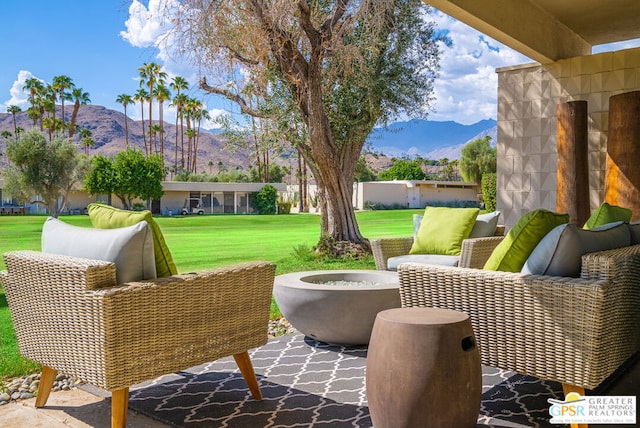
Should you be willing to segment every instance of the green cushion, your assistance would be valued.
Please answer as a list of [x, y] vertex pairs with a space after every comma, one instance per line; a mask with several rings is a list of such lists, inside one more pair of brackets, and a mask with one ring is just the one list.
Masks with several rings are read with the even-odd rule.
[[425, 254], [460, 255], [462, 241], [468, 237], [474, 225], [480, 209], [474, 208], [426, 207], [424, 214], [423, 220], [410, 250], [410, 254]]
[[632, 210], [618, 206], [607, 204], [609, 203], [605, 202], [595, 210], [583, 227], [585, 229], [592, 229], [592, 228], [619, 221], [630, 222], [632, 215]]
[[511, 229], [500, 243], [494, 250], [484, 266], [484, 269], [489, 270], [515, 272], [520, 272], [530, 254], [542, 239], [555, 227], [569, 222], [569, 215], [556, 213], [542, 209], [538, 209], [525, 214]]
[[144, 220], [148, 223], [151, 228], [153, 237], [156, 267], [156, 272], [158, 277], [165, 277], [177, 274], [177, 269], [159, 226], [152, 217], [152, 213], [148, 210], [140, 211], [130, 211], [118, 209], [107, 205], [94, 203], [88, 205], [88, 213], [93, 226], [97, 228], [108, 229], [118, 228], [132, 225]]

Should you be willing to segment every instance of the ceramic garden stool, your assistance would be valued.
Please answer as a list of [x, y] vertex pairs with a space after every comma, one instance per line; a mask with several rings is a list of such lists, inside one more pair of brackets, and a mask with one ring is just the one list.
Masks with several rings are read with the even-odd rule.
[[482, 377], [480, 357], [469, 316], [465, 313], [446, 309], [410, 307], [385, 310], [377, 314], [368, 350], [366, 369], [366, 391], [371, 419], [375, 428], [443, 427], [450, 428], [476, 427], [482, 392]]

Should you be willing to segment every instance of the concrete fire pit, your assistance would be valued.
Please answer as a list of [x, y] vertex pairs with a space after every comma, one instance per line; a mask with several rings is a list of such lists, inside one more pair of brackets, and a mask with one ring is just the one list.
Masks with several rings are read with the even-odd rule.
[[388, 271], [360, 270], [323, 270], [292, 273], [276, 276], [274, 284], [274, 297], [284, 317], [299, 331], [316, 340], [333, 344], [346, 345], [368, 344], [376, 315], [382, 310], [400, 307], [397, 273]]

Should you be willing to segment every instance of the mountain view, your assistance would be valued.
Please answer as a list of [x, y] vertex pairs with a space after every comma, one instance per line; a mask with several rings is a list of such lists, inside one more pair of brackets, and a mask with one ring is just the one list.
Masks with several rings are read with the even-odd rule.
[[385, 129], [381, 128], [376, 128], [368, 140], [373, 152], [382, 154], [389, 157], [414, 157], [418, 155], [424, 158], [435, 159], [447, 158], [450, 160], [459, 158], [462, 147], [468, 142], [477, 138], [481, 138], [487, 135], [491, 137], [494, 144], [497, 140], [497, 123], [494, 119], [480, 121], [471, 125], [463, 125], [453, 121], [440, 121], [414, 120], [406, 122], [397, 122], [392, 124]]
[[[489, 135], [495, 145], [497, 130], [496, 120], [484, 120], [471, 125], [464, 125], [451, 121], [444, 122], [421, 120], [414, 120], [406, 122], [396, 122], [385, 128], [376, 128], [368, 140], [367, 151], [377, 154], [377, 165], [371, 165], [375, 171], [389, 166], [391, 157], [412, 157], [419, 156], [430, 159], [458, 159], [463, 145], [472, 140]], [[100, 153], [106, 155], [114, 155], [126, 148], [125, 127], [125, 115], [121, 112], [94, 105], [86, 105], [79, 109], [77, 124], [81, 127], [90, 129], [96, 145], [89, 150], [89, 154]], [[198, 171], [217, 172], [220, 165], [228, 169], [236, 167], [248, 168], [252, 161], [251, 153], [239, 150], [231, 151], [225, 148], [225, 138], [215, 132], [201, 132], [197, 156], [198, 162]], [[176, 125], [165, 122], [164, 128], [165, 150], [165, 163], [170, 166], [174, 164], [175, 158]], [[143, 148], [142, 122], [128, 118], [129, 145], [139, 148]], [[14, 133], [13, 115], [7, 113], [0, 113], [0, 132], [7, 131]], [[25, 111], [16, 115], [17, 126], [27, 130], [34, 126]], [[0, 166], [4, 167], [9, 163], [5, 154], [5, 139], [0, 137]], [[72, 106], [65, 106], [65, 121], [70, 121]], [[73, 141], [80, 142], [77, 132]], [[58, 105], [56, 115], [61, 113]], [[180, 163], [180, 152], [178, 152], [178, 163]]]

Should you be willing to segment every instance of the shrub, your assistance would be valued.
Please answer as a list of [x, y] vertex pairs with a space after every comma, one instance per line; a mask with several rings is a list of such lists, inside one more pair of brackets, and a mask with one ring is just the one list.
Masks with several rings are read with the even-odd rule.
[[291, 209], [292, 203], [290, 202], [278, 202], [278, 214], [289, 214]]
[[496, 173], [487, 173], [482, 176], [481, 185], [481, 189], [484, 202], [485, 206], [485, 210], [490, 212], [495, 211], [496, 207], [497, 188], [497, 184]]
[[277, 204], [277, 190], [274, 186], [268, 185], [264, 185], [259, 192], [257, 192], [255, 200], [256, 208], [259, 214], [276, 214]]

